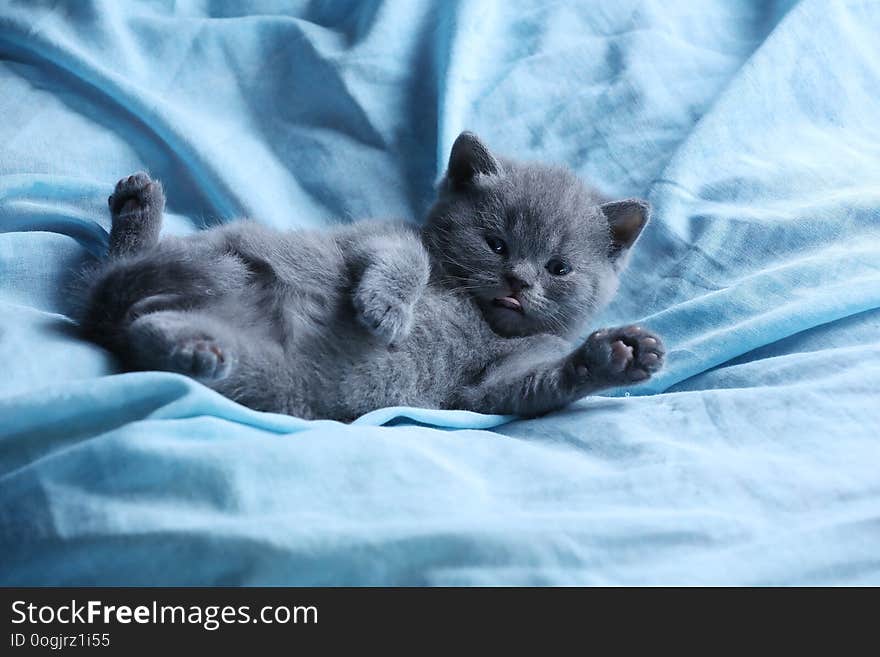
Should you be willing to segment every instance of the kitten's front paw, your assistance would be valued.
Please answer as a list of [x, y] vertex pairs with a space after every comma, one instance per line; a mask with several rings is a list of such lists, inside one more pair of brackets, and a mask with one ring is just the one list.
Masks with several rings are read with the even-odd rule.
[[169, 357], [172, 370], [205, 381], [218, 380], [227, 376], [231, 368], [231, 360], [216, 341], [206, 338], [186, 338], [177, 342], [172, 349]]
[[374, 289], [370, 286], [360, 285], [355, 294], [353, 300], [354, 307], [360, 321], [367, 330], [387, 344], [392, 344], [399, 341], [408, 334], [413, 322], [413, 312], [412, 305], [394, 295], [382, 290]]
[[600, 330], [590, 335], [578, 354], [578, 361], [575, 365], [577, 376], [582, 379], [605, 383], [618, 384], [634, 383], [646, 380], [653, 374], [661, 369], [665, 354], [663, 343], [658, 336], [638, 326], [627, 326]]
[[155, 209], [160, 211], [164, 208], [165, 198], [161, 183], [154, 181], [145, 172], [139, 172], [118, 181], [115, 187], [114, 192], [108, 199], [111, 215], [115, 218], [122, 215], [129, 215], [141, 210]]

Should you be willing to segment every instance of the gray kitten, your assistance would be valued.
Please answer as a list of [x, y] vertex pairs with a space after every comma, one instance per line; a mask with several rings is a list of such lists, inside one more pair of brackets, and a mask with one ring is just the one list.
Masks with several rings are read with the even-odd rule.
[[567, 170], [498, 159], [473, 135], [465, 132], [455, 142], [438, 197], [421, 232], [408, 225], [364, 222], [326, 231], [279, 232], [253, 222], [237, 222], [186, 237], [158, 240], [165, 198], [160, 185], [141, 172], [120, 181], [109, 201], [112, 218], [109, 257], [88, 279], [88, 296], [82, 321], [87, 336], [118, 354], [127, 369], [172, 371], [188, 375], [253, 409], [348, 421], [378, 407], [405, 405], [531, 416], [546, 413], [596, 391], [645, 380], [661, 367], [664, 353], [660, 338], [636, 326], [599, 330], [577, 347], [570, 342], [614, 293], [629, 250], [649, 218], [647, 203], [633, 200], [606, 203]]

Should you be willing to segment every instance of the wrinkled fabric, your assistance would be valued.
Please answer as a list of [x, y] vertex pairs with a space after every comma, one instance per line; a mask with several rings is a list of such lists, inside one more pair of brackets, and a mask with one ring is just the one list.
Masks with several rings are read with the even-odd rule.
[[[880, 584], [880, 94], [880, 5], [871, 2], [623, 1], [612, 3], [343, 1], [265, 0], [249, 3], [202, 0], [46, 2], [5, 2], [0, 12], [0, 583], [149, 585], [260, 584], [360, 585], [639, 584]], [[532, 420], [421, 409], [379, 409], [350, 425], [252, 412], [181, 376], [154, 372], [121, 374], [110, 354], [77, 338], [70, 287], [89, 258], [105, 253], [109, 221], [105, 200], [117, 178], [145, 169], [163, 181], [168, 197], [165, 234], [185, 234], [244, 215], [280, 228], [312, 227], [365, 218], [422, 219], [456, 134], [471, 129], [502, 154], [567, 165], [614, 197], [646, 196], [655, 208], [617, 297], [595, 326], [638, 321], [664, 335], [669, 348], [668, 368], [646, 385], [581, 401], [560, 412]]]

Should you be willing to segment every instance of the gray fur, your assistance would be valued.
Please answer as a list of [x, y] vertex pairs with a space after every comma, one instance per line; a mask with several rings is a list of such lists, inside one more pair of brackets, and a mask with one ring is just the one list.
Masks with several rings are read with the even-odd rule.
[[630, 248], [648, 219], [646, 203], [634, 200], [607, 203], [565, 169], [519, 163], [496, 157], [474, 136], [465, 132], [456, 140], [437, 200], [422, 231], [402, 224], [363, 222], [328, 231], [279, 232], [252, 222], [237, 222], [184, 238], [158, 239], [164, 198], [160, 185], [141, 172], [120, 181], [109, 200], [112, 222], [109, 259], [89, 277], [82, 324], [87, 336], [118, 354], [127, 369], [172, 371], [186, 374], [251, 408], [306, 417], [348, 420], [382, 406], [405, 405], [537, 416], [598, 390], [645, 380], [663, 364], [661, 339], [638, 327], [603, 329], [576, 347], [570, 342], [613, 294]]

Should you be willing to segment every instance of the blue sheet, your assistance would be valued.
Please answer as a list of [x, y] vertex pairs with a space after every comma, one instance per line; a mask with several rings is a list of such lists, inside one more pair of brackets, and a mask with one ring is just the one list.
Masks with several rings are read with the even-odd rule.
[[[461, 2], [259, 0], [246, 13], [237, 1], [11, 2], [0, 12], [0, 584], [880, 584], [880, 61], [880, 6], [870, 2], [622, 1], [613, 3]], [[670, 366], [649, 385], [583, 401], [562, 412], [527, 421], [459, 412], [383, 408], [348, 426], [252, 412], [179, 375], [119, 372], [109, 354], [76, 338], [70, 319], [70, 273], [107, 247], [106, 198], [115, 180], [142, 168], [163, 179], [169, 196], [166, 233], [186, 233], [244, 214], [278, 227], [316, 226], [363, 217], [420, 219], [456, 133], [474, 129], [500, 152], [568, 165], [616, 196], [648, 196], [656, 208], [616, 300], [596, 325], [640, 321], [666, 336]]]

